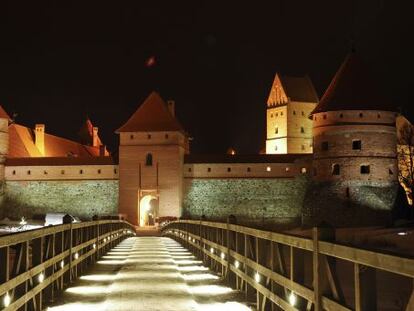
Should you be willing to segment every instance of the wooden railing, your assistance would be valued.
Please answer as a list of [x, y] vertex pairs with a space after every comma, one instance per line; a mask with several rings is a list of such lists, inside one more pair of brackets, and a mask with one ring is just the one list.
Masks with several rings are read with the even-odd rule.
[[126, 237], [135, 233], [134, 227], [127, 222], [116, 220], [100, 220], [87, 222], [66, 224], [54, 226], [2, 236], [0, 236], [0, 310], [42, 310], [43, 300], [53, 300], [56, 292], [63, 289], [65, 284], [72, 282], [85, 270], [87, 266], [95, 262], [99, 257]]
[[202, 221], [182, 220], [170, 223], [163, 228], [163, 234], [179, 241], [192, 251], [213, 269], [221, 273], [231, 285], [245, 293], [247, 299], [254, 299], [258, 310], [333, 310], [337, 311], [354, 310], [382, 310], [397, 289], [399, 302], [392, 300], [397, 310], [414, 310], [414, 259], [406, 258], [333, 243], [333, 229], [313, 228], [312, 239], [265, 231], [233, 224]]

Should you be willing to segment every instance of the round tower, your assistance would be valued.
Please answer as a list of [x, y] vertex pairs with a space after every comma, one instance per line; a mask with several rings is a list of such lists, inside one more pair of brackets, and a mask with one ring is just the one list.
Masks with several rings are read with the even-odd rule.
[[[391, 220], [391, 213], [397, 193], [398, 183], [396, 120], [396, 108], [381, 93], [355, 53], [348, 55], [336, 74], [320, 102], [311, 115], [313, 122], [313, 186], [309, 197], [311, 204], [308, 216], [311, 223], [326, 221], [336, 226], [342, 226], [384, 224]], [[312, 197], [318, 198], [317, 202]]]

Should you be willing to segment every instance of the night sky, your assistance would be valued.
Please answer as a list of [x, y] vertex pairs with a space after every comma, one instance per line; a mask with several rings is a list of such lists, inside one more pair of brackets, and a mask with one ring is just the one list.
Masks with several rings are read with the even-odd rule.
[[223, 153], [230, 146], [242, 153], [256, 153], [264, 146], [265, 132], [265, 104], [275, 72], [294, 75], [309, 74], [320, 96], [353, 44], [358, 54], [371, 68], [398, 107], [413, 121], [414, 117], [412, 106], [413, 62], [414, 52], [411, 47], [414, 36], [409, 1], [383, 0], [343, 1], [278, 0], [270, 1], [193, 1], [95, 1], [0, 1], [0, 103], [10, 114], [17, 113], [16, 122], [32, 127], [37, 123], [45, 123], [47, 132], [76, 140], [79, 127], [87, 115], [100, 130], [101, 137], [111, 150], [117, 150], [118, 136], [113, 132], [123, 124], [152, 90], [158, 91], [164, 99], [175, 99], [178, 117], [194, 140], [191, 148], [193, 153]]

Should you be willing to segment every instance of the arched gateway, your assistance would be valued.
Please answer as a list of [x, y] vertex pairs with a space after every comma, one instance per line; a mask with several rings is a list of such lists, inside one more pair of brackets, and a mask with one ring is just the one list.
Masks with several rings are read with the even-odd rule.
[[181, 209], [183, 181], [183, 164], [184, 154], [188, 153], [188, 136], [174, 115], [174, 102], [166, 103], [157, 93], [153, 92], [123, 126], [116, 131], [120, 135], [119, 158], [119, 213], [125, 215], [130, 222], [140, 226], [155, 225], [158, 219], [165, 217], [180, 217]]

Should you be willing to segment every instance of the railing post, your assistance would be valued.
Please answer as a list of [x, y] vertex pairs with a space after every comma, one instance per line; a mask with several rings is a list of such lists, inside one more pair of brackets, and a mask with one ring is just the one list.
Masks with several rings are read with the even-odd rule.
[[322, 311], [322, 300], [321, 302], [322, 297], [320, 279], [320, 275], [321, 269], [320, 269], [319, 246], [319, 242], [318, 244], [319, 236], [319, 228], [315, 227], [314, 227], [312, 232], [313, 242], [313, 277], [314, 299], [314, 311]]

